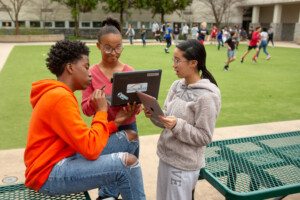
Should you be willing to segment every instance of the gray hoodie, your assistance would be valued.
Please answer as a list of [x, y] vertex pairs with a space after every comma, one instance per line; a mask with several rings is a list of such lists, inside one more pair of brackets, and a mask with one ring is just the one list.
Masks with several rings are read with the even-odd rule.
[[[178, 121], [174, 128], [171, 130], [165, 128], [160, 135], [157, 148], [157, 154], [162, 161], [176, 168], [184, 170], [197, 170], [205, 166], [205, 146], [211, 143], [215, 125], [221, 106], [221, 96], [218, 87], [216, 86], [207, 79], [202, 79], [193, 84], [186, 85], [184, 79], [178, 80], [173, 83], [170, 89], [164, 105], [164, 111], [166, 116], [174, 116], [178, 118]], [[153, 121], [156, 125], [160, 125]]]

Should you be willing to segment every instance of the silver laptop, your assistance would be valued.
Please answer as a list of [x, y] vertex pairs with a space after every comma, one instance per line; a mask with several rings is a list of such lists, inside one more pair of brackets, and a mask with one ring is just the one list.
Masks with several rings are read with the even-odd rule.
[[162, 69], [158, 69], [156, 70], [142, 70], [138, 71], [118, 72], [114, 72], [113, 77], [112, 94], [106, 96], [107, 102], [111, 107], [120, 106], [125, 106], [129, 102], [131, 105], [134, 101], [138, 104], [142, 103], [141, 102], [136, 93], [137, 91], [145, 93], [154, 97], [158, 98]]

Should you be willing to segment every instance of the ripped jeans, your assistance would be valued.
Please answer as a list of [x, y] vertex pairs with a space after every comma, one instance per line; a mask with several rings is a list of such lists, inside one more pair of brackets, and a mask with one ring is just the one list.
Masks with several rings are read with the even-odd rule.
[[131, 200], [133, 199], [144, 200], [145, 198], [142, 174], [139, 162], [127, 166], [127, 161], [128, 153], [132, 154], [138, 146], [138, 141], [128, 141], [126, 131], [120, 131], [111, 135], [105, 148], [99, 157], [95, 160], [88, 160], [81, 155], [77, 153], [74, 155], [63, 159], [54, 166], [47, 180], [39, 191], [47, 195], [57, 195], [75, 193], [85, 191], [116, 183], [119, 190], [124, 200]]

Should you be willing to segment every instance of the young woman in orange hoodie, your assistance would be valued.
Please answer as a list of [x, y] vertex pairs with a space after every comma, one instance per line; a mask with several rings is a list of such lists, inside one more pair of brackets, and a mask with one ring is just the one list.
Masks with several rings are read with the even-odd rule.
[[[100, 90], [95, 90], [91, 98], [91, 101], [96, 111], [90, 129], [84, 122], [81, 116], [77, 100], [73, 91], [86, 89], [91, 82], [91, 74], [89, 70], [89, 49], [84, 43], [77, 41], [71, 41], [65, 40], [58, 42], [52, 46], [46, 60], [48, 69], [57, 76], [57, 80], [43, 80], [33, 83], [30, 100], [33, 107], [33, 111], [29, 127], [27, 142], [24, 157], [26, 168], [25, 174], [26, 178], [25, 185], [47, 195], [55, 195], [75, 193], [84, 191], [96, 188], [116, 182], [123, 199], [145, 199], [141, 169], [139, 162], [136, 157], [132, 154], [138, 146], [137, 137], [134, 131], [130, 130], [121, 131], [112, 133], [139, 108], [135, 105], [129, 105], [118, 113], [114, 121], [107, 122], [107, 104], [104, 91]], [[118, 148], [108, 148], [110, 151], [103, 152], [105, 147], [109, 147], [118, 142]]]

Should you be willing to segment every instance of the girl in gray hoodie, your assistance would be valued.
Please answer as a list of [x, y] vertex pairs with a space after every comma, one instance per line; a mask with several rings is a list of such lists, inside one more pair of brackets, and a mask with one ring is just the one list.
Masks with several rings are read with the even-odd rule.
[[[192, 199], [192, 192], [197, 182], [199, 174], [201, 168], [205, 167], [205, 146], [211, 143], [216, 120], [219, 114], [221, 103], [221, 95], [214, 78], [206, 68], [206, 52], [203, 44], [196, 40], [188, 40], [179, 44], [174, 51], [173, 66], [177, 76], [182, 79], [174, 81], [171, 87], [164, 104], [164, 116], [159, 116], [161, 123], [157, 123], [154, 119], [152, 122], [163, 129], [158, 142], [157, 153], [160, 159], [159, 163], [157, 185], [157, 200], [188, 200]], [[151, 119], [151, 115], [148, 109], [144, 108], [145, 116]], [[202, 72], [200, 76], [199, 71]]]

